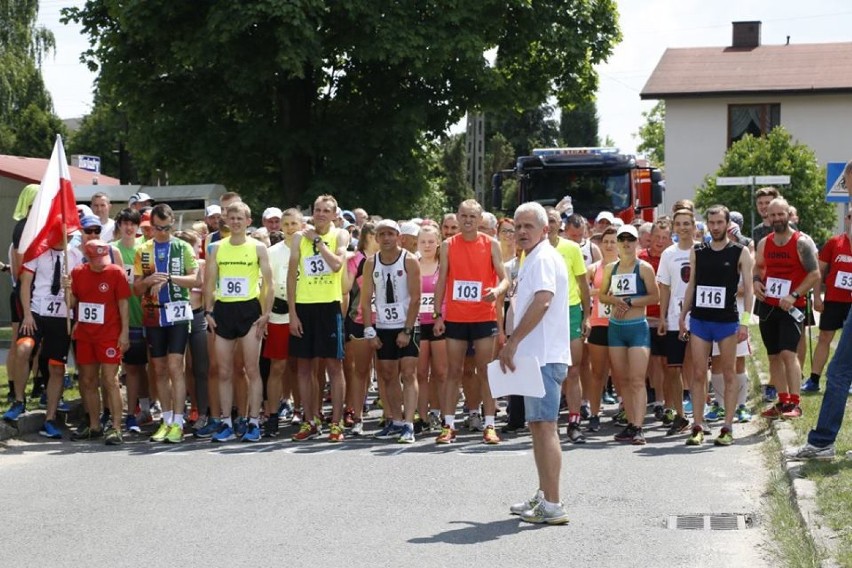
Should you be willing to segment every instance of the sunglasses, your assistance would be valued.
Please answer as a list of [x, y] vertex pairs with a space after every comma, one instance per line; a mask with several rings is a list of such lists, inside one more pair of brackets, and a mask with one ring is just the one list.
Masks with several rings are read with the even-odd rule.
[[514, 230], [510, 229], [502, 229], [500, 232], [500, 233], [505, 234], [514, 234], [515, 232]]
[[101, 228], [97, 227], [93, 228], [90, 228], [84, 229], [84, 233], [87, 234], [100, 234], [101, 232]]
[[631, 236], [621, 236], [617, 238], [618, 243], [619, 242], [635, 242], [638, 240], [637, 239]]
[[155, 230], [163, 232], [168, 231], [172, 228], [173, 224], [165, 225], [158, 225], [154, 224], [152, 225]]

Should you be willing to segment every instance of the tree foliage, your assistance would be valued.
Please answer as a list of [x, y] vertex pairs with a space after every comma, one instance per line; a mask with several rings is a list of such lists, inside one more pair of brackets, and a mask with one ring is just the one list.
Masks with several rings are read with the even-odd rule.
[[57, 133], [65, 134], [64, 125], [53, 112], [52, 100], [45, 87], [39, 67], [43, 59], [56, 48], [53, 33], [42, 26], [37, 26], [38, 0], [0, 0], [0, 154], [42, 157], [49, 156]]
[[640, 144], [637, 146], [637, 150], [645, 154], [650, 160], [652, 164], [658, 167], [664, 167], [665, 161], [665, 101], [661, 100], [650, 110], [642, 112], [642, 115], [645, 120], [644, 124], [639, 128], [638, 136], [641, 140]]
[[[217, 182], [247, 194], [263, 195], [278, 205], [308, 204], [317, 193], [331, 191], [342, 202], [391, 215], [402, 215], [431, 190], [427, 176], [434, 163], [423, 152], [470, 109], [493, 110], [536, 107], [554, 94], [563, 102], [580, 99], [597, 89], [595, 64], [607, 58], [619, 36], [614, 0], [510, 0], [397, 2], [390, 0], [203, 2], [88, 0], [82, 9], [66, 9], [65, 17], [81, 23], [92, 44], [83, 60], [99, 71], [98, 87], [113, 93], [128, 122], [127, 147], [142, 161], [169, 172], [173, 183]], [[493, 48], [497, 55], [493, 65], [483, 55]]]
[[595, 100], [586, 100], [569, 106], [562, 107], [559, 128], [560, 145], [568, 147], [592, 147], [600, 145], [598, 132], [599, 122]]
[[[791, 185], [778, 188], [789, 203], [797, 208], [800, 221], [797, 227], [813, 237], [817, 243], [824, 242], [830, 235], [835, 222], [835, 207], [825, 201], [825, 169], [820, 166], [814, 152], [806, 145], [794, 141], [791, 134], [781, 126], [777, 126], [765, 137], [746, 136], [733, 144], [726, 154], [718, 171], [712, 176], [705, 177], [704, 184], [696, 193], [696, 204], [700, 211], [718, 203], [724, 204], [731, 210], [737, 210], [743, 213], [745, 220], [744, 234], [751, 234], [752, 228], [750, 221], [754, 198], [750, 187], [716, 186], [716, 177], [775, 175], [790, 175]], [[755, 224], [762, 221], [755, 211]]]

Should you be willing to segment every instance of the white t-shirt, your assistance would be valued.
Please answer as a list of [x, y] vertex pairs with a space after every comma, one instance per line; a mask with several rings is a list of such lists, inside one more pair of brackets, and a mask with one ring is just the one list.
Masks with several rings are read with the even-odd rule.
[[562, 256], [545, 240], [540, 243], [526, 257], [518, 273], [514, 296], [515, 306], [514, 324], [521, 322], [537, 291], [548, 291], [555, 294], [542, 320], [518, 345], [516, 355], [536, 357], [542, 366], [549, 363], [571, 364], [569, 308], [568, 303], [568, 273]]
[[[669, 331], [678, 331], [679, 319], [690, 275], [690, 255], [692, 248], [682, 250], [677, 243], [665, 249], [661, 256], [658, 272], [656, 278], [657, 282], [668, 286], [670, 290], [670, 296], [667, 315], [667, 325]], [[687, 327], [689, 322], [687, 317]]]
[[113, 241], [115, 237], [115, 222], [113, 219], [109, 219], [107, 222], [102, 224], [101, 232], [99, 238], [103, 241], [108, 243]]
[[65, 251], [49, 249], [37, 257], [24, 264], [24, 269], [34, 274], [31, 301], [31, 309], [33, 313], [48, 317], [65, 317], [67, 312], [64, 292], [60, 290], [58, 294], [52, 295], [51, 290], [53, 283], [56, 260], [59, 259], [61, 274], [68, 274], [83, 261], [83, 253], [77, 248], [68, 248], [68, 267], [65, 271]]
[[[290, 247], [283, 239], [282, 241], [268, 248], [268, 253], [273, 282], [274, 297], [286, 300], [287, 298], [287, 289], [286, 289], [290, 255]], [[270, 311], [269, 323], [276, 324], [289, 324], [289, 314], [276, 314]]]

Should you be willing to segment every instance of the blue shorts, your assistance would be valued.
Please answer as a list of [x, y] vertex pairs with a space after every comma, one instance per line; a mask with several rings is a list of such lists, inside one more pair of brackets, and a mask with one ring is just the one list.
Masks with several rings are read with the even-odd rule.
[[633, 347], [650, 348], [651, 344], [651, 339], [649, 326], [646, 318], [638, 318], [629, 320], [618, 320], [610, 319], [608, 329], [608, 341], [609, 347], [625, 347], [629, 348]]
[[544, 396], [540, 398], [524, 397], [525, 417], [528, 422], [556, 422], [559, 415], [559, 408], [562, 384], [567, 376], [568, 365], [560, 363], [548, 363], [541, 367], [541, 372], [545, 390]]
[[739, 326], [739, 322], [715, 322], [697, 319], [693, 317], [690, 321], [690, 334], [708, 342], [719, 342], [737, 333]]

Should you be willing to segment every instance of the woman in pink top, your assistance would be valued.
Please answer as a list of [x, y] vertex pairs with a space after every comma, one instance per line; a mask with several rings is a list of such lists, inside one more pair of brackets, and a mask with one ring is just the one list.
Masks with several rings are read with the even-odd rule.
[[[592, 299], [590, 323], [591, 330], [587, 343], [591, 366], [591, 388], [588, 397], [590, 401], [590, 418], [588, 424], [589, 431], [596, 432], [600, 430], [600, 417], [601, 395], [609, 372], [608, 335], [609, 316], [613, 306], [599, 302], [599, 294], [605, 266], [618, 260], [616, 232], [615, 227], [609, 227], [603, 233], [600, 247], [603, 259], [590, 265], [587, 273], [590, 284], [590, 291]], [[617, 390], [621, 385], [616, 385]]]
[[[364, 323], [360, 307], [360, 294], [364, 263], [367, 257], [376, 254], [379, 249], [375, 234], [375, 224], [367, 221], [361, 229], [357, 251], [347, 262], [347, 267], [343, 281], [343, 294], [349, 296], [349, 305], [344, 322], [345, 337], [344, 372], [347, 386], [346, 399], [346, 407], [344, 413], [344, 426], [349, 427], [353, 436], [363, 435], [363, 409], [369, 385], [370, 374], [374, 351], [363, 337]], [[372, 314], [371, 326], [375, 319], [375, 314]]]
[[[419, 318], [420, 328], [420, 351], [418, 365], [418, 382], [420, 386], [418, 405], [420, 420], [414, 429], [440, 429], [441, 424], [440, 413], [440, 401], [444, 399], [447, 374], [447, 361], [446, 342], [443, 335], [436, 337], [433, 332], [434, 293], [439, 273], [439, 250], [441, 239], [438, 229], [430, 225], [423, 225], [418, 236], [418, 252], [420, 256], [421, 276], [421, 305]], [[427, 413], [430, 420], [426, 421]]]

